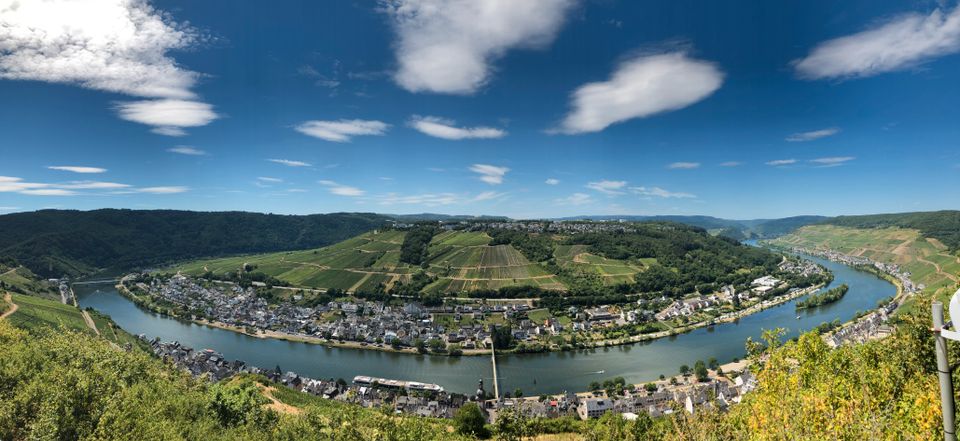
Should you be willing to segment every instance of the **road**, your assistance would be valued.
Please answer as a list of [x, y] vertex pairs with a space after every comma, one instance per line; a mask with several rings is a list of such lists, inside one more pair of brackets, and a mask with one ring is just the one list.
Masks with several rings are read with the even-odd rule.
[[11, 294], [7, 293], [4, 298], [4, 301], [10, 304], [11, 308], [5, 312], [1, 316], [0, 314], [0, 319], [3, 319], [11, 315], [19, 309], [17, 304], [13, 303]]

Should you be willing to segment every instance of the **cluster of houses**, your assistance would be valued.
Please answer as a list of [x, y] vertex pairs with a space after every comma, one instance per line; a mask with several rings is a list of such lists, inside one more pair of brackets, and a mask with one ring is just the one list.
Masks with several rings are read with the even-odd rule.
[[498, 400], [489, 400], [485, 403], [492, 420], [496, 418], [496, 414], [506, 409], [511, 409], [530, 418], [553, 418], [567, 416], [573, 416], [584, 420], [598, 418], [609, 412], [617, 413], [628, 419], [636, 418], [642, 412], [654, 417], [671, 414], [681, 409], [694, 414], [697, 409], [717, 406], [723, 409], [735, 403], [739, 403], [743, 395], [753, 390], [757, 385], [756, 378], [747, 370], [733, 380], [721, 377], [713, 378], [705, 382], [697, 382], [691, 378], [689, 383], [674, 385], [663, 382], [651, 390], [641, 387], [623, 389], [618, 396], [609, 396], [604, 392], [575, 394], [568, 392], [558, 395], [541, 398], [502, 398]]
[[893, 333], [893, 327], [887, 324], [890, 314], [897, 308], [897, 303], [893, 301], [846, 326], [824, 336], [825, 341], [832, 347], [836, 347], [846, 344], [852, 344], [865, 342], [873, 339], [886, 337]]
[[916, 284], [910, 279], [911, 273], [896, 264], [876, 261], [865, 257], [848, 255], [830, 250], [811, 250], [799, 248], [794, 248], [793, 251], [812, 255], [825, 258], [832, 261], [854, 266], [869, 266], [894, 277], [901, 283], [906, 294], [912, 294], [921, 291], [926, 287], [922, 284]]
[[756, 380], [747, 370], [732, 381], [723, 377], [712, 378], [706, 382], [696, 382], [674, 385], [661, 382], [654, 391], [643, 388], [625, 388], [620, 395], [609, 397], [604, 392], [575, 394], [566, 392], [562, 394], [537, 398], [501, 398], [482, 401], [486, 395], [482, 380], [474, 396], [447, 393], [440, 385], [363, 376], [356, 376], [351, 383], [335, 379], [324, 380], [304, 377], [292, 372], [283, 372], [279, 369], [263, 369], [237, 361], [229, 361], [221, 354], [210, 349], [198, 350], [173, 342], [162, 342], [158, 339], [148, 341], [141, 335], [158, 357], [198, 377], [204, 377], [211, 381], [219, 381], [239, 373], [258, 374], [292, 389], [324, 398], [374, 408], [392, 408], [395, 412], [433, 418], [453, 418], [457, 409], [468, 402], [480, 402], [492, 422], [503, 409], [513, 409], [528, 417], [552, 418], [570, 416], [586, 419], [597, 418], [608, 412], [616, 412], [627, 418], [634, 418], [643, 411], [653, 416], [669, 414], [682, 409], [693, 414], [697, 408], [716, 406], [723, 408], [740, 401], [742, 395], [756, 387]]
[[323, 380], [304, 377], [292, 372], [283, 372], [279, 369], [263, 369], [253, 366], [247, 366], [243, 361], [230, 361], [211, 349], [195, 350], [175, 342], [162, 342], [157, 339], [148, 342], [155, 354], [165, 361], [198, 377], [204, 376], [211, 381], [218, 381], [240, 373], [258, 374], [292, 389], [324, 398], [376, 408], [391, 407], [397, 412], [436, 418], [452, 418], [458, 408], [469, 400], [465, 395], [447, 393], [439, 385], [357, 376], [351, 385], [343, 380]]

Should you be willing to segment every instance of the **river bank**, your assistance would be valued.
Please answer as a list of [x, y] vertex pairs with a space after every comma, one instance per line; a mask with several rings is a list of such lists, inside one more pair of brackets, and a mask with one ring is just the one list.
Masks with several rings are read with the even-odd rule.
[[[140, 306], [153, 312], [201, 325], [220, 329], [262, 339], [274, 339], [342, 348], [411, 354], [426, 354], [456, 357], [489, 355], [492, 350], [485, 348], [468, 348], [451, 351], [421, 351], [413, 347], [398, 347], [382, 342], [367, 342], [333, 339], [304, 334], [244, 327], [200, 317], [179, 315], [175, 309], [156, 303], [155, 299], [148, 294], [142, 296], [132, 292], [122, 281], [115, 286], [120, 293]], [[720, 324], [735, 322], [743, 318], [809, 294], [821, 288], [825, 284], [820, 284], [786, 293], [771, 299], [760, 300], [743, 309], [725, 313], [716, 317], [652, 333], [643, 333], [620, 338], [577, 341], [576, 345], [542, 344], [535, 342], [537, 350], [531, 350], [529, 345], [521, 344], [515, 349], [497, 349], [498, 353], [505, 354], [548, 353], [613, 347], [651, 341], [671, 337]]]

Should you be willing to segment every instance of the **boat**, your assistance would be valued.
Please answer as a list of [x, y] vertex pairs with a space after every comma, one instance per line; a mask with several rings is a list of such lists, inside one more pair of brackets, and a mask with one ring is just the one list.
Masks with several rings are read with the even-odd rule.
[[801, 319], [801, 317], [802, 316], [798, 315], [796, 317], [797, 320]]

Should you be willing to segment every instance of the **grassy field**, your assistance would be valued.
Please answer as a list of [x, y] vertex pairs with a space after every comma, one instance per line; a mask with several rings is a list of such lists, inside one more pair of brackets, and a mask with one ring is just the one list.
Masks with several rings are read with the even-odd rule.
[[811, 249], [829, 249], [850, 255], [867, 257], [878, 261], [898, 264], [911, 273], [911, 279], [916, 283], [925, 284], [924, 292], [945, 300], [955, 291], [960, 270], [960, 257], [952, 253], [941, 243], [936, 240], [922, 237], [918, 230], [898, 228], [859, 229], [828, 225], [814, 225], [803, 227], [791, 234], [777, 239], [773, 242], [778, 245], [795, 246]]
[[612, 284], [633, 282], [633, 276], [642, 271], [646, 267], [656, 262], [656, 259], [645, 259], [632, 262], [607, 258], [589, 253], [587, 245], [558, 245], [555, 251], [557, 263], [562, 267], [597, 273], [603, 278], [605, 284], [614, 285]]

